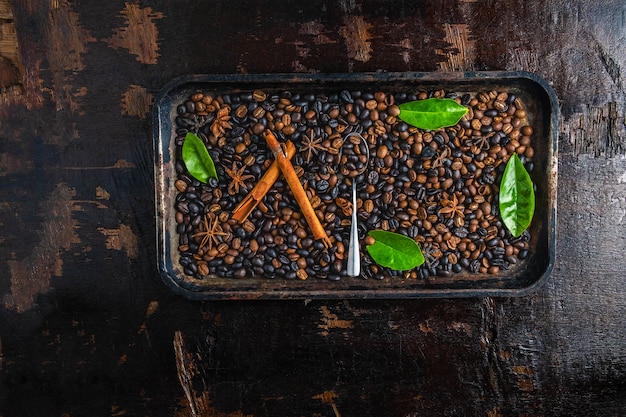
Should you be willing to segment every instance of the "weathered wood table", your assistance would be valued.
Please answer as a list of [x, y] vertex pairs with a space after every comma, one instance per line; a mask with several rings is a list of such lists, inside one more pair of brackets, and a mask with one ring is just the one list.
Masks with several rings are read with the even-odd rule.
[[[537, 1], [378, 1], [240, 2], [1, 0], [0, 13], [0, 416], [279, 416], [375, 416], [478, 415], [483, 416], [626, 415], [626, 285], [625, 281], [626, 153], [625, 105], [626, 7], [622, 0], [557, 2]], [[525, 297], [416, 300], [194, 302], [174, 294], [161, 282], [156, 265], [151, 105], [157, 92], [174, 77], [196, 73], [355, 73], [380, 71], [446, 71], [523, 70], [536, 73], [552, 84], [560, 101], [557, 257], [552, 277], [537, 291]]]

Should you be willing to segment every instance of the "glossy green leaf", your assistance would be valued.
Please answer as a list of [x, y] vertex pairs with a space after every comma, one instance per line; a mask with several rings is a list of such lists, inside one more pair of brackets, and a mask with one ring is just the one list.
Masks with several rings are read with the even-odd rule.
[[372, 230], [367, 234], [375, 239], [375, 243], [371, 245], [366, 246], [367, 251], [375, 262], [382, 266], [401, 271], [411, 269], [424, 263], [424, 257], [417, 243], [412, 239], [403, 235], [391, 232], [380, 230]]
[[435, 130], [444, 127], [453, 126], [468, 112], [468, 108], [461, 105], [452, 99], [445, 99], [431, 98], [424, 100], [420, 100], [404, 103], [399, 105], [400, 111], [399, 118], [409, 124], [418, 128], [429, 130]]
[[516, 153], [513, 153], [506, 165], [500, 185], [499, 198], [499, 202], [500, 214], [504, 223], [514, 237], [518, 237], [527, 229], [531, 222], [534, 213], [535, 205], [535, 196], [532, 181], [522, 162]]
[[199, 137], [192, 133], [187, 133], [182, 148], [182, 157], [187, 169], [192, 176], [203, 183], [207, 183], [210, 177], [218, 179], [218, 177], [214, 163], [209, 154], [205, 145]]

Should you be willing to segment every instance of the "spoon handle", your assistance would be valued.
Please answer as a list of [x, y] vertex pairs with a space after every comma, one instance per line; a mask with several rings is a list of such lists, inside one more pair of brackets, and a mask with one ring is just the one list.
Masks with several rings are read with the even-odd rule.
[[356, 199], [357, 195], [356, 188], [356, 182], [353, 178], [352, 185], [352, 213], [350, 234], [348, 258], [347, 263], [347, 275], [350, 276], [355, 277], [360, 275], [360, 257], [358, 235], [358, 229], [357, 220], [358, 222]]

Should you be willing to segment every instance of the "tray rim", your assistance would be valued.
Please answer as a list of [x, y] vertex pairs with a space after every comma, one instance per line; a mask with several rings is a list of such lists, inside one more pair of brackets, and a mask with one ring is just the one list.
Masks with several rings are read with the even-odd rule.
[[[558, 124], [560, 111], [558, 99], [554, 90], [547, 81], [535, 73], [524, 71], [472, 71], [468, 72], [374, 72], [352, 73], [273, 73], [251, 74], [188, 74], [177, 77], [165, 84], [155, 97], [152, 110], [154, 166], [157, 267], [162, 280], [174, 292], [190, 300], [235, 300], [270, 299], [274, 300], [291, 299], [400, 299], [498, 297], [518, 297], [533, 293], [543, 285], [552, 273], [556, 259], [557, 186], [558, 172]], [[451, 83], [517, 79], [531, 81], [544, 91], [548, 99], [550, 115], [546, 122], [548, 126], [548, 138], [551, 142], [549, 148], [550, 153], [546, 160], [549, 179], [547, 215], [549, 223], [547, 227], [548, 261], [546, 268], [538, 279], [523, 287], [511, 288], [496, 288], [402, 289], [397, 287], [381, 289], [359, 289], [291, 290], [286, 286], [269, 291], [260, 289], [212, 289], [208, 287], [194, 291], [176, 279], [177, 274], [172, 270], [172, 260], [166, 257], [170, 235], [166, 226], [164, 193], [165, 179], [161, 168], [165, 159], [162, 132], [163, 123], [172, 127], [168, 112], [163, 111], [162, 103], [172, 91], [186, 84], [199, 83], [273, 83], [356, 82], [400, 82], [405, 81]]]

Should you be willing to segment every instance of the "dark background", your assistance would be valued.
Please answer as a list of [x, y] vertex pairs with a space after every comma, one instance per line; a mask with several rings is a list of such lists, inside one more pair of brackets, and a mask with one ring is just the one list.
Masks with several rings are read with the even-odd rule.
[[[625, 90], [623, 72], [626, 62], [626, 7], [622, 1], [364, 1], [134, 1], [0, 0], [0, 416], [424, 416], [481, 416], [626, 415], [625, 257], [626, 173]], [[190, 302], [172, 293], [160, 280], [156, 267], [151, 105], [156, 93], [175, 76], [196, 73], [359, 72], [378, 71], [426, 71], [523, 70], [535, 72], [552, 84], [560, 100], [557, 258], [553, 274], [542, 288], [526, 297], [425, 300]]]

